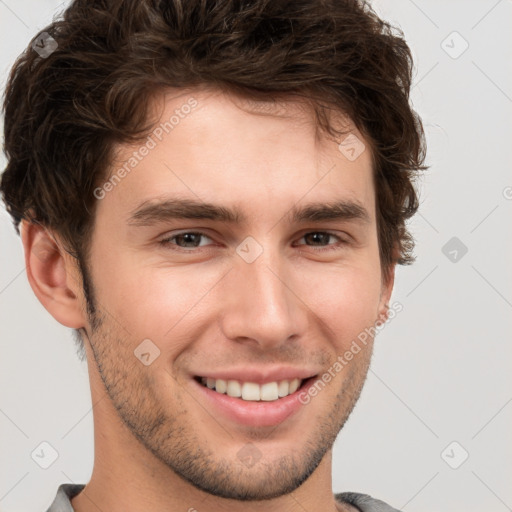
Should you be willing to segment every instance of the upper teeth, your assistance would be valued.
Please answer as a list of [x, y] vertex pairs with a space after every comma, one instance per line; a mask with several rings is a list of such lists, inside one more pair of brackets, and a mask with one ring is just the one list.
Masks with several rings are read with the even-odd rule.
[[232, 397], [236, 397], [250, 401], [273, 401], [293, 393], [300, 387], [302, 380], [297, 378], [290, 380], [286, 380], [270, 382], [261, 385], [251, 382], [240, 382], [236, 380], [227, 380], [201, 377], [201, 382], [209, 388]]

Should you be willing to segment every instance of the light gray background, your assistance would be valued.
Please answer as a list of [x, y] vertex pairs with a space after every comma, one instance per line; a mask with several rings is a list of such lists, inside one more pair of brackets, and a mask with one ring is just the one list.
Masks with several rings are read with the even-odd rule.
[[[430, 169], [420, 184], [422, 208], [410, 226], [417, 240], [417, 262], [411, 267], [399, 268], [393, 300], [403, 303], [404, 310], [380, 332], [368, 381], [353, 415], [341, 433], [334, 447], [333, 490], [366, 492], [408, 512], [433, 511], [512, 511], [512, 444], [509, 433], [512, 422], [511, 331], [512, 323], [512, 198], [511, 145], [512, 81], [512, 0], [446, 1], [379, 0], [373, 4], [380, 15], [401, 27], [413, 51], [416, 65], [412, 103], [423, 119], [427, 133]], [[26, 280], [21, 244], [4, 209], [0, 209], [0, 281], [1, 377], [0, 512], [45, 511], [61, 482], [87, 483], [93, 462], [92, 416], [86, 363], [79, 363], [69, 329], [59, 325], [37, 301]], [[46, 25], [62, 3], [50, 0], [0, 0], [0, 77], [2, 91], [10, 65], [32, 36]], [[31, 452], [44, 440], [56, 448], [60, 457], [45, 471], [31, 459]], [[454, 235], [469, 248], [468, 252], [453, 263], [441, 250]], [[463, 49], [461, 36], [470, 46], [457, 58], [451, 57]], [[459, 464], [466, 450], [470, 456], [457, 470], [450, 467]]]

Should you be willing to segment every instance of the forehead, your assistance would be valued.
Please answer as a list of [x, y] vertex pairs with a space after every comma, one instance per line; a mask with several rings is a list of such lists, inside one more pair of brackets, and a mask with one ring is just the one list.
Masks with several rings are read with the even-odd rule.
[[153, 98], [150, 112], [154, 125], [147, 138], [135, 145], [120, 144], [115, 149], [116, 158], [110, 170], [109, 180], [122, 173], [122, 179], [116, 179], [100, 208], [110, 202], [125, 211], [132, 211], [138, 205], [167, 194], [212, 203], [247, 205], [248, 215], [253, 204], [253, 212], [262, 215], [270, 204], [275, 215], [277, 207], [301, 202], [321, 201], [332, 202], [338, 199], [350, 199], [366, 205], [372, 216], [373, 194], [372, 162], [369, 145], [350, 120], [340, 114], [332, 122], [346, 131], [337, 141], [319, 132], [314, 112], [309, 104], [294, 97], [277, 101], [250, 100], [236, 95], [213, 90], [192, 89], [176, 91], [167, 91]]

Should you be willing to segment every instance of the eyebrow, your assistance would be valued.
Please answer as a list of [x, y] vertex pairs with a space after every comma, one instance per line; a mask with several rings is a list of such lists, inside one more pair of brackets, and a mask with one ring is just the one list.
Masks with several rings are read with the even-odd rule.
[[[133, 210], [128, 220], [128, 224], [136, 227], [147, 226], [175, 219], [184, 219], [207, 220], [236, 224], [247, 223], [247, 217], [237, 208], [229, 208], [221, 205], [189, 199], [168, 198], [160, 201], [147, 200]], [[342, 220], [353, 220], [370, 223], [370, 215], [363, 205], [353, 200], [338, 200], [336, 201], [311, 203], [301, 207], [294, 205], [284, 216], [290, 223], [319, 222]]]

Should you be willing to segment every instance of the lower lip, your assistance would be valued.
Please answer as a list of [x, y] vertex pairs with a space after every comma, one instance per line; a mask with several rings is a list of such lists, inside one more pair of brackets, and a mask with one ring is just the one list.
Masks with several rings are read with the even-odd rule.
[[299, 401], [299, 397], [303, 392], [307, 392], [308, 388], [313, 385], [316, 377], [313, 377], [306, 380], [300, 388], [292, 394], [274, 401], [246, 401], [240, 398], [231, 397], [226, 394], [219, 393], [205, 386], [193, 379], [194, 383], [210, 405], [230, 420], [243, 425], [252, 426], [273, 426], [281, 423], [299, 411], [305, 405]]

